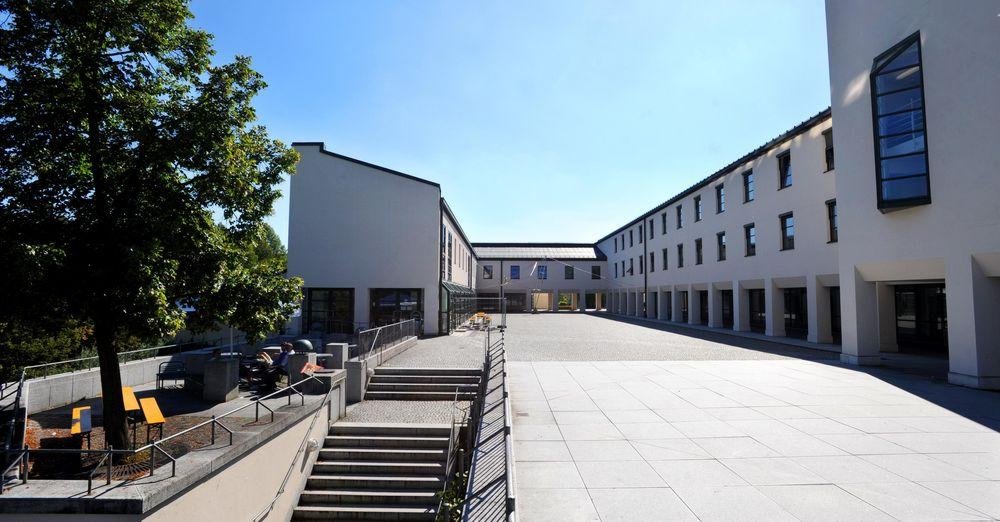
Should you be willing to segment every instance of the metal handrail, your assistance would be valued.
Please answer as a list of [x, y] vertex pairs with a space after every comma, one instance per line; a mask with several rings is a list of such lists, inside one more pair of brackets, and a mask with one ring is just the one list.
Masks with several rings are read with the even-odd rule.
[[[401, 339], [405, 333], [407, 337], [416, 335], [416, 319], [412, 318], [406, 320], [360, 331], [357, 334], [359, 351], [356, 358], [360, 360], [368, 356], [375, 350], [377, 342], [380, 337], [384, 337], [382, 334], [383, 330], [394, 328], [399, 328], [398, 336]], [[375, 336], [366, 347], [362, 336], [375, 331]], [[385, 348], [385, 345], [379, 347], [378, 353], [380, 357]]]
[[101, 468], [105, 461], [107, 461], [107, 472], [106, 485], [110, 485], [112, 476], [113, 462], [113, 448], [109, 447], [105, 452], [104, 457], [96, 464], [94, 469], [88, 474], [87, 487], [87, 494], [89, 497], [92, 493], [92, 484], [94, 476]]
[[445, 481], [439, 496], [439, 501], [436, 514], [440, 516], [445, 496], [448, 490], [456, 460], [455, 456], [458, 444], [456, 442], [456, 418], [455, 413], [457, 409], [458, 397], [460, 387], [456, 386], [451, 409], [452, 420], [449, 435], [449, 442], [448, 451], [446, 456], [445, 477]]

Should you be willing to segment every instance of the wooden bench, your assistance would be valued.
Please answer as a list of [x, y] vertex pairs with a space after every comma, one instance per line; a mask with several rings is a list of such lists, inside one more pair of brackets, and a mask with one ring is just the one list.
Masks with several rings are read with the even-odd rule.
[[87, 448], [91, 449], [91, 433], [92, 429], [91, 410], [90, 406], [81, 406], [72, 409], [71, 435], [85, 437], [87, 441]]
[[150, 441], [150, 437], [151, 429], [155, 427], [159, 429], [159, 438], [162, 439], [163, 435], [163, 427], [165, 419], [154, 397], [147, 397], [139, 400], [146, 424], [147, 432], [147, 445]]

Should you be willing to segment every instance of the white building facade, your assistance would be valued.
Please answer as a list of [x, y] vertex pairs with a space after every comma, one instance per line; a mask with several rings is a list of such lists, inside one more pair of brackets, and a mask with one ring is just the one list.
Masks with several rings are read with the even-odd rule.
[[508, 312], [541, 311], [596, 311], [605, 309], [607, 263], [605, 254], [593, 244], [557, 243], [473, 243], [480, 265], [477, 281], [478, 295], [484, 297], [502, 297], [506, 299]]

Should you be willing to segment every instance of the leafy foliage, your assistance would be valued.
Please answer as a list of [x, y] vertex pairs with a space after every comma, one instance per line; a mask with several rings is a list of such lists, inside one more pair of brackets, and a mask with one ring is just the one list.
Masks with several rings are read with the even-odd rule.
[[124, 422], [118, 420], [120, 378], [115, 353], [130, 339], [159, 339], [185, 327], [185, 315], [178, 304], [197, 305], [196, 323], [226, 322], [256, 338], [280, 325], [299, 293], [301, 281], [287, 278], [275, 262], [261, 262], [262, 220], [271, 213], [282, 176], [292, 173], [298, 154], [269, 136], [257, 122], [252, 100], [266, 85], [245, 56], [223, 65], [212, 64], [211, 35], [186, 25], [191, 16], [186, 0], [0, 0], [0, 193], [0, 257], [6, 266], [0, 273], [0, 285], [12, 293], [0, 305], [0, 317], [15, 330], [59, 332], [72, 325], [90, 326], [101, 362], [106, 419], [110, 410], [111, 436], [124, 438]]

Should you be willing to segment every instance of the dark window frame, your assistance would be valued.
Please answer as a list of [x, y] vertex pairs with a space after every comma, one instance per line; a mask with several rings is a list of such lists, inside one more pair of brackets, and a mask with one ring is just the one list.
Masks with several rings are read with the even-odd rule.
[[720, 184], [715, 186], [716, 203], [716, 213], [720, 214], [726, 211], [726, 197], [724, 184]]
[[597, 280], [601, 279], [601, 269], [600, 265], [592, 265], [591, 268], [591, 279], [593, 280]]
[[678, 204], [676, 208], [676, 229], [682, 229], [683, 225], [683, 217], [682, 204]]
[[757, 237], [755, 223], [749, 223], [744, 225], [745, 257], [751, 257], [756, 255]]
[[547, 280], [547, 265], [541, 265], [541, 264], [537, 266], [536, 276], [538, 280]]
[[726, 235], [725, 231], [721, 231], [716, 234], [717, 238], [717, 261], [725, 261], [727, 257], [727, 252]]
[[573, 266], [569, 265], [564, 265], [564, 280], [575, 280], [575, 270]]
[[655, 228], [654, 219], [650, 218], [648, 222], [648, 231], [649, 235], [648, 239], [654, 239]]
[[662, 247], [662, 260], [661, 262], [662, 266], [662, 270], [664, 271], [668, 270], [668, 255], [669, 249], [668, 247], [664, 247], [663, 249]]
[[755, 201], [756, 190], [755, 181], [755, 175], [753, 169], [748, 169], [741, 174], [743, 182], [743, 202], [744, 204]]
[[835, 161], [832, 131], [832, 127], [823, 131], [822, 135], [824, 139], [825, 165], [824, 173], [829, 172], [835, 169]]
[[[778, 170], [779, 181], [778, 190], [782, 190], [791, 187], [793, 184], [793, 175], [790, 150], [786, 150], [776, 155]], [[786, 162], [785, 169], [782, 169], [782, 162]]]
[[643, 224], [639, 224], [638, 227], [638, 244], [642, 244], [644, 240], [644, 233]]
[[[931, 203], [931, 194], [929, 160], [929, 142], [927, 129], [925, 84], [923, 75], [922, 44], [919, 31], [916, 31], [874, 58], [869, 78], [875, 166], [875, 177], [877, 201], [877, 208], [883, 213], [888, 211]], [[878, 97], [917, 88], [921, 101], [919, 109], [907, 109], [901, 112], [919, 112], [924, 126], [919, 132], [923, 132], [923, 151], [883, 157], [881, 151], [881, 139], [893, 136], [892, 134], [882, 135], [879, 130], [879, 118], [897, 113], [893, 112], [880, 115], [878, 111]], [[904, 67], [907, 68], [917, 67], [919, 74], [919, 85], [899, 90], [891, 90], [884, 92], [877, 92], [877, 77], [895, 70], [883, 68], [897, 58], [913, 44], [916, 44], [917, 56], [917, 64]], [[887, 179], [883, 179], [882, 160], [923, 154], [924, 164], [924, 174], [900, 176]], [[924, 178], [926, 186], [926, 194], [909, 198], [885, 200], [883, 192], [884, 181]]]
[[839, 219], [836, 199], [830, 199], [825, 202], [827, 209], [828, 231], [828, 243], [837, 243], [839, 240]]
[[661, 215], [662, 235], [666, 235], [667, 233], [668, 228], [667, 221], [667, 214], [665, 211], [661, 213]]
[[702, 221], [703, 217], [703, 211], [702, 198], [699, 194], [693, 198], [694, 204], [694, 221], [698, 222]]
[[649, 252], [649, 272], [651, 273], [656, 270], [655, 269], [655, 255], [654, 257], [655, 252]]
[[695, 248], [695, 265], [703, 265], [703, 242], [701, 238], [697, 238], [694, 240]]
[[493, 279], [493, 265], [484, 265], [482, 266], [483, 272], [483, 278], [484, 280], [489, 279]]
[[684, 268], [684, 258], [683, 243], [677, 245], [677, 268]]
[[[794, 212], [787, 212], [779, 215], [779, 223], [781, 246], [780, 250], [782, 251], [795, 250], [795, 235]], [[786, 223], [786, 219], [791, 219], [791, 223], [789, 227]], [[787, 234], [789, 229], [791, 229], [791, 235]]]
[[510, 268], [510, 276], [509, 276], [511, 280], [519, 280], [520, 278], [520, 265], [511, 265]]

